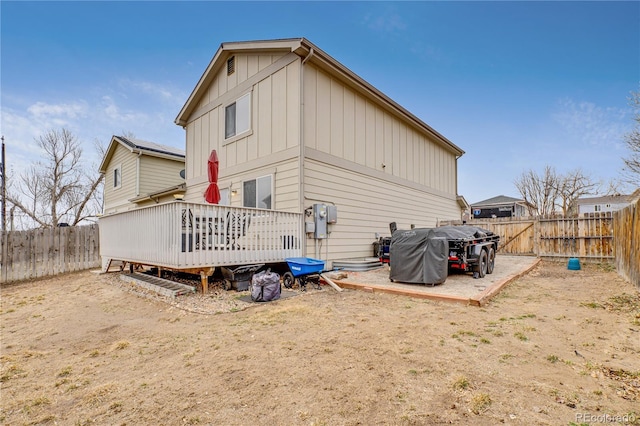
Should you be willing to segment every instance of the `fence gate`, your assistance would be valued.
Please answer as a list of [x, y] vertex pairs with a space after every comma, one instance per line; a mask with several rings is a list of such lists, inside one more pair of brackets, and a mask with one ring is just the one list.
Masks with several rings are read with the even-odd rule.
[[496, 219], [489, 219], [473, 220], [468, 224], [489, 230], [500, 236], [499, 252], [505, 254], [514, 254], [535, 255], [536, 251], [534, 234], [536, 221], [533, 219], [522, 219], [522, 220], [507, 218], [500, 218]]

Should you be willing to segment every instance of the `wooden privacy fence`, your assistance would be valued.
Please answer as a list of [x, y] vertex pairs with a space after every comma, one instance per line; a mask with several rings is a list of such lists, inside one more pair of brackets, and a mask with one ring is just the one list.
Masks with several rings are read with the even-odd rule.
[[545, 258], [563, 258], [576, 257], [589, 261], [611, 261], [615, 258], [614, 247], [613, 217], [611, 213], [597, 213], [575, 218], [513, 218], [479, 219], [472, 220], [469, 224], [490, 230], [501, 236], [499, 251], [506, 254], [517, 254], [534, 255]]
[[0, 282], [4, 283], [47, 276], [99, 267], [101, 263], [99, 252], [99, 232], [97, 224], [88, 226], [62, 227], [6, 232], [2, 240], [2, 263], [0, 273]]
[[640, 199], [633, 204], [621, 210], [614, 213], [614, 230], [616, 261], [616, 266], [618, 273], [627, 279], [632, 283], [640, 290]]

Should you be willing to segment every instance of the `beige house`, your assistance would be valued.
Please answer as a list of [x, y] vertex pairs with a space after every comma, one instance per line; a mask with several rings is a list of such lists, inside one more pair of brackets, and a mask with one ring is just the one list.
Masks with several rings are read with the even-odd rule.
[[219, 185], [224, 203], [237, 207], [253, 207], [306, 214], [303, 221], [311, 222], [312, 206], [318, 203], [336, 207], [337, 222], [329, 225], [327, 237], [319, 242], [305, 225], [304, 255], [330, 260], [370, 256], [372, 243], [378, 234], [389, 235], [389, 222], [397, 222], [398, 227], [434, 227], [439, 220], [459, 220], [468, 205], [457, 193], [457, 159], [464, 153], [459, 147], [306, 39], [294, 39], [222, 43], [174, 122], [186, 129], [186, 202], [204, 203], [203, 194], [208, 185], [207, 159], [212, 149], [217, 150], [220, 161]]
[[[325, 260], [328, 269], [334, 260], [371, 257], [373, 241], [390, 233], [389, 224], [395, 221], [399, 228], [436, 226], [442, 220], [460, 220], [469, 203], [457, 194], [457, 160], [464, 151], [303, 37], [295, 39], [224, 43], [219, 48], [174, 122], [186, 129], [185, 191], [181, 200], [170, 198], [173, 181], [150, 189], [135, 186], [116, 195], [117, 166], [121, 168], [125, 186], [125, 168], [130, 169], [132, 182], [142, 181], [140, 165], [125, 165], [124, 154], [138, 152], [118, 137], [102, 165], [110, 192], [105, 197], [109, 211], [100, 220], [100, 246], [104, 269], [115, 259], [200, 274], [205, 293], [208, 275], [221, 266], [257, 264], [282, 264], [288, 257], [311, 257]], [[216, 150], [219, 161], [218, 180], [221, 196], [220, 204], [208, 204], [203, 196], [210, 185], [208, 163], [212, 150]], [[174, 176], [157, 169], [155, 175]], [[163, 190], [168, 202], [156, 195]]]
[[104, 214], [126, 211], [149, 205], [172, 200], [174, 194], [185, 194], [185, 182], [181, 174], [185, 167], [185, 154], [183, 150], [146, 141], [118, 136], [113, 136], [98, 170], [105, 175], [104, 190]]

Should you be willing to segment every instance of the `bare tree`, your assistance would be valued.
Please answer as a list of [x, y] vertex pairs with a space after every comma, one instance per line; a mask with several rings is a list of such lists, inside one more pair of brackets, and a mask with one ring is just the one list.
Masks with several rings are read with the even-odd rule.
[[85, 171], [82, 159], [82, 149], [76, 137], [67, 129], [51, 130], [36, 139], [36, 143], [44, 151], [43, 159], [32, 164], [30, 168], [21, 174], [17, 188], [7, 195], [7, 200], [39, 227], [47, 227], [56, 226], [63, 222], [75, 225], [84, 220], [94, 217], [100, 212], [99, 205], [94, 202], [96, 190], [104, 177], [98, 173], [96, 166], [91, 172]]
[[592, 178], [580, 169], [573, 170], [564, 175], [557, 173], [554, 167], [546, 165], [542, 176], [532, 170], [525, 171], [514, 183], [524, 201], [529, 204], [529, 215], [549, 216], [555, 213], [558, 207], [565, 217], [577, 213], [577, 200], [582, 196], [596, 193], [600, 186], [600, 182], [594, 182]]
[[550, 216], [554, 211], [556, 202], [558, 195], [558, 186], [559, 179], [554, 168], [546, 165], [543, 175], [538, 175], [535, 171], [531, 170], [525, 171], [514, 183], [524, 201], [527, 203], [530, 215]]
[[624, 141], [629, 151], [630, 151], [628, 157], [623, 158], [624, 165], [623, 172], [623, 177], [626, 182], [636, 187], [640, 187], [640, 91], [638, 92], [632, 92], [628, 102], [634, 111], [634, 116], [633, 118], [635, 122], [634, 128], [628, 133], [624, 135]]
[[567, 217], [570, 215], [577, 215], [577, 200], [582, 196], [596, 193], [600, 185], [598, 182], [594, 182], [591, 177], [587, 175], [580, 169], [576, 169], [567, 173], [566, 175], [558, 175], [557, 178], [558, 183], [557, 194], [559, 202], [559, 206], [562, 210], [563, 216]]
[[604, 189], [602, 192], [606, 195], [621, 195], [623, 192], [622, 188], [624, 185], [624, 183], [618, 179], [610, 179], [605, 185]]

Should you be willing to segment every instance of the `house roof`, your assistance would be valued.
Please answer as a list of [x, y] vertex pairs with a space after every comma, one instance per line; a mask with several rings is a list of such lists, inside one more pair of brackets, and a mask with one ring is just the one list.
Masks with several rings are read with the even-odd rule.
[[156, 191], [145, 194], [129, 199], [130, 202], [137, 203], [147, 200], [153, 200], [157, 203], [162, 196], [176, 194], [184, 194], [186, 190], [186, 186], [185, 182], [180, 184], [176, 185]]
[[459, 205], [461, 209], [468, 210], [470, 207], [469, 203], [466, 200], [463, 195], [458, 195], [456, 199], [457, 199], [458, 205]]
[[305, 38], [283, 39], [222, 43], [176, 118], [175, 124], [185, 127], [190, 116], [196, 109], [199, 101], [215, 77], [220, 68], [226, 65], [226, 60], [232, 55], [236, 53], [267, 52], [293, 52], [302, 58], [302, 64], [310, 62], [372, 100], [397, 116], [410, 123], [424, 132], [431, 135], [444, 147], [459, 157], [464, 154], [463, 150], [404, 108]]
[[617, 194], [615, 195], [611, 195], [595, 197], [584, 198], [580, 198], [576, 201], [578, 205], [595, 204], [613, 204], [628, 203], [633, 199], [632, 195]]
[[488, 199], [471, 204], [472, 206], [487, 205], [496, 205], [509, 204], [520, 203], [524, 204], [525, 202], [524, 200], [516, 198], [503, 195], [499, 195]]
[[115, 149], [119, 144], [133, 153], [158, 157], [178, 161], [185, 162], [185, 151], [181, 149], [138, 139], [129, 138], [114, 135], [107, 149], [100, 165], [99, 170], [101, 173], [105, 173], [108, 165], [115, 151]]

